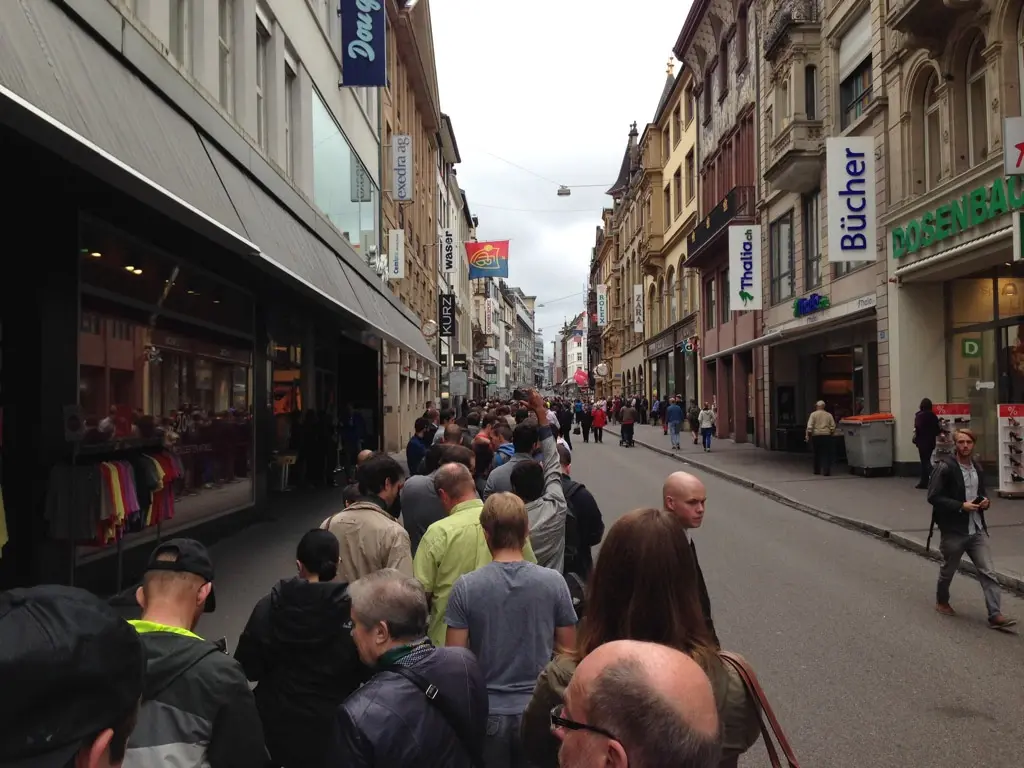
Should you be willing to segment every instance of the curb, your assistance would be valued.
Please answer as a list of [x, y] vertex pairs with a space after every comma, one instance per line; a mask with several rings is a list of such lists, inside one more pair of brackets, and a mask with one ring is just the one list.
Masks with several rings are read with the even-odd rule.
[[[836, 514], [808, 504], [778, 491], [760, 485], [754, 481], [691, 458], [684, 454], [675, 453], [668, 449], [635, 439], [636, 445], [691, 466], [703, 472], [748, 489], [771, 500], [822, 520], [881, 539], [926, 558], [941, 563], [943, 559], [937, 550], [926, 549], [923, 543], [907, 536], [870, 522], [847, 516]], [[996, 571], [996, 576], [1001, 587], [1024, 596], [1024, 580], [1006, 572]], [[973, 563], [962, 561], [959, 567], [960, 572], [976, 577], [977, 573]], [[605, 431], [619, 437], [618, 432], [605, 426]]]

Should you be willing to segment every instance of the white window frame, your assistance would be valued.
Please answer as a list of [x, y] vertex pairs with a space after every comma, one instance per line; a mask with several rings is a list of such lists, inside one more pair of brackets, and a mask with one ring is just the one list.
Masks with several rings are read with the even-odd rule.
[[[985, 160], [975, 156], [975, 143], [976, 136], [975, 117], [973, 104], [974, 100], [973, 95], [974, 89], [980, 81], [982, 89], [986, 89], [987, 68], [982, 52], [983, 42], [981, 37], [977, 37], [972, 43], [968, 51], [966, 62], [966, 76], [967, 86], [965, 90], [968, 136], [968, 159], [971, 167]], [[979, 71], [971, 72], [970, 68], [976, 52], [981, 58], [982, 65]], [[987, 147], [987, 110], [983, 109], [980, 118], [984, 121], [985, 139], [984, 146]], [[981, 103], [988, 105], [987, 92]]]
[[941, 136], [941, 99], [937, 98], [930, 103], [934, 89], [933, 82], [937, 83], [934, 72], [926, 83], [924, 92], [922, 114], [923, 118], [922, 123], [924, 154], [925, 187], [926, 191], [932, 189], [939, 182], [939, 175], [933, 176], [933, 171], [937, 170], [941, 173], [941, 145], [937, 161], [940, 165], [940, 169], [932, 169], [929, 122], [933, 118], [939, 121], [939, 132]]
[[260, 147], [266, 152], [269, 148], [269, 125], [267, 95], [267, 90], [269, 74], [268, 57], [270, 53], [270, 31], [258, 17], [256, 24], [256, 74], [255, 78], [256, 98], [257, 140]]
[[234, 53], [233, 49], [234, 23], [234, 0], [218, 0], [218, 86], [220, 103], [229, 114], [234, 115]]
[[191, 0], [170, 0], [168, 9], [169, 15], [169, 47], [172, 55], [180, 66], [188, 71], [192, 70], [191, 41]]
[[293, 179], [295, 171], [295, 156], [293, 131], [298, 83], [298, 78], [296, 70], [289, 62], [286, 55], [284, 93], [284, 140], [285, 144], [284, 151], [284, 164], [287, 175]]

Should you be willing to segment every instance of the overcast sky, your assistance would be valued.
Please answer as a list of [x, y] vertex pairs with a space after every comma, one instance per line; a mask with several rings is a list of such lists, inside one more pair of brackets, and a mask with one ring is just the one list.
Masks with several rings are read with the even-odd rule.
[[[442, 111], [450, 115], [462, 160], [456, 171], [473, 213], [479, 217], [479, 240], [510, 239], [510, 282], [542, 302], [577, 294], [537, 310], [537, 327], [545, 337], [547, 357], [558, 326], [584, 308], [589, 262], [602, 207], [611, 204], [604, 191], [615, 179], [625, 150], [630, 123], [637, 120], [640, 133], [652, 118], [666, 78], [666, 65], [690, 4], [688, 0], [591, 0], [585, 3], [572, 0], [431, 0], [430, 5]], [[573, 190], [571, 197], [556, 197], [557, 184], [601, 186]]]

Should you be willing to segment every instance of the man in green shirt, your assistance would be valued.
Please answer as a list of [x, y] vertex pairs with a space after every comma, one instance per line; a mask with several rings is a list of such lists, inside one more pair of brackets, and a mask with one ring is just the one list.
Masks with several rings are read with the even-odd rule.
[[[477, 495], [474, 479], [468, 469], [462, 464], [446, 464], [438, 469], [434, 479], [435, 489], [447, 514], [445, 518], [430, 525], [417, 548], [414, 561], [414, 574], [423, 586], [430, 603], [429, 637], [435, 646], [444, 646], [446, 633], [445, 614], [450, 593], [455, 582], [459, 577], [491, 562], [492, 557], [479, 520], [484, 505]], [[524, 559], [536, 563], [536, 558], [528, 541], [524, 550]]]

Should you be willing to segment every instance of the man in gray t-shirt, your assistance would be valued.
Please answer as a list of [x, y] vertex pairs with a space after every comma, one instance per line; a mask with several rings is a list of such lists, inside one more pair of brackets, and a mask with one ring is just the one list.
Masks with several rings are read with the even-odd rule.
[[490, 564], [461, 576], [455, 583], [449, 598], [445, 618], [448, 627], [445, 645], [469, 647], [476, 655], [487, 686], [489, 705], [489, 719], [484, 750], [485, 764], [490, 768], [521, 768], [527, 765], [519, 737], [521, 716], [530, 700], [539, 674], [550, 660], [555, 646], [569, 650], [574, 647], [576, 616], [567, 584], [559, 572], [523, 560], [522, 552], [528, 534], [528, 517], [522, 500], [510, 493], [497, 493], [489, 497], [481, 514], [481, 524], [494, 560]]

